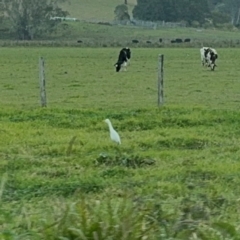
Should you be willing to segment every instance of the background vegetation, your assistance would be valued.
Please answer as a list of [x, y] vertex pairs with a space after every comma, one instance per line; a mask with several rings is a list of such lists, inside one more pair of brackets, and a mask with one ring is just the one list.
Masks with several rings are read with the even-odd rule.
[[133, 17], [144, 20], [177, 22], [175, 21], [185, 21], [188, 25], [196, 27], [202, 25], [212, 25], [217, 26], [218, 24], [231, 22], [232, 25], [239, 25], [240, 17], [240, 0], [191, 0], [187, 0], [179, 1], [175, 0], [171, 1], [163, 0], [149, 0], [151, 1], [138, 0], [136, 5], [133, 10]]
[[[61, 0], [56, 1], [50, 0], [39, 1], [35, 3], [31, 1], [31, 5], [27, 0], [22, 1], [16, 0], [3, 0], [0, 6], [0, 39], [6, 40], [0, 44], [4, 46], [14, 44], [7, 42], [17, 40], [25, 40], [23, 44], [29, 45], [26, 41], [46, 41], [53, 41], [58, 45], [70, 44], [69, 39], [75, 46], [78, 40], [78, 45], [103, 46], [118, 46], [129, 43], [134, 39], [140, 40], [140, 46], [145, 46], [146, 41], [150, 41], [156, 45], [147, 44], [147, 46], [156, 47], [169, 46], [170, 40], [181, 37], [190, 38], [192, 43], [187, 45], [191, 47], [207, 43], [213, 44], [217, 41], [222, 38], [222, 31], [226, 32], [224, 40], [216, 46], [237, 46], [239, 43], [233, 40], [239, 40], [239, 33], [238, 26], [239, 16], [238, 12], [239, 6], [239, 0], [229, 1], [210, 1], [206, 4], [200, 3], [201, 7], [197, 7], [198, 1], [192, 1], [188, 8], [188, 1], [176, 2], [172, 1], [173, 6], [165, 6], [168, 2], [165, 5], [160, 1], [158, 5], [151, 1], [145, 2], [130, 0], [125, 4], [121, 1], [107, 1], [103, 3], [99, 1], [77, 1], [73, 0], [69, 1]], [[170, 26], [152, 22], [143, 24], [136, 19], [145, 20], [172, 22]], [[159, 45], [159, 37], [166, 40]], [[167, 17], [161, 14], [163, 6]], [[188, 27], [179, 27], [177, 22], [181, 22], [182, 26]], [[33, 45], [37, 44], [42, 45], [41, 42], [34, 42]], [[189, 9], [188, 14], [184, 9]], [[132, 12], [136, 15], [132, 17]], [[171, 20], [171, 16], [176, 17]], [[204, 38], [205, 42], [201, 42]]]

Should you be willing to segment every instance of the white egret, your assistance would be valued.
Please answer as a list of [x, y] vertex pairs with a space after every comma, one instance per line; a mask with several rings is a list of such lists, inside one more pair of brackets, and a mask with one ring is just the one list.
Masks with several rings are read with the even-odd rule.
[[120, 136], [119, 135], [113, 127], [110, 120], [108, 119], [103, 120], [108, 124], [110, 133], [110, 136], [111, 140], [119, 144], [121, 144]]

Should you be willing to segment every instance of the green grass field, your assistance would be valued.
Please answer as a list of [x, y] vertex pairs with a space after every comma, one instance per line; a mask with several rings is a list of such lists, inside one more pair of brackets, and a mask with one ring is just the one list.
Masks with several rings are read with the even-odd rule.
[[[159, 38], [163, 39], [164, 46], [185, 46], [184, 44], [170, 44], [170, 40], [177, 38], [191, 38], [192, 44], [187, 44], [186, 46], [190, 46], [201, 47], [203, 43], [203, 45], [208, 45], [222, 47], [232, 47], [239, 46], [240, 32], [236, 31], [214, 29], [203, 29], [200, 31], [194, 28], [161, 28], [154, 30], [154, 29], [134, 27], [130, 26], [111, 26], [79, 22], [67, 22], [68, 26], [64, 31], [62, 28], [62, 24], [58, 29], [58, 30], [52, 37], [52, 39], [64, 41], [73, 41], [76, 45], [76, 41], [80, 39], [86, 44], [90, 46], [99, 46], [103, 43], [107, 44], [107, 46], [125, 46], [126, 44], [136, 46], [136, 44], [132, 44], [132, 40], [135, 39], [139, 40], [141, 44], [146, 43], [147, 40], [151, 40], [152, 44], [146, 44], [144, 45], [150, 47], [154, 47], [154, 45], [151, 45], [157, 43], [159, 44]], [[159, 46], [162, 47], [161, 43]], [[77, 44], [80, 46], [82, 44]], [[155, 47], [158, 47], [156, 44]]]
[[[215, 28], [208, 29], [184, 28], [170, 28], [164, 27], [155, 30], [153, 29], [128, 26], [119, 26], [113, 25], [113, 26], [89, 23], [87, 23], [88, 21], [99, 22], [112, 22], [114, 18], [114, 10], [116, 6], [123, 3], [123, 0], [107, 0], [103, 1], [97, 0], [70, 0], [70, 3], [66, 3], [62, 5], [63, 9], [68, 11], [71, 17], [75, 17], [82, 21], [78, 22], [65, 22], [51, 38], [48, 35], [48, 39], [51, 39], [65, 41], [72, 41], [76, 44], [76, 40], [82, 40], [84, 46], [100, 46], [105, 45], [109, 47], [124, 46], [128, 44], [130, 47], [132, 39], [139, 39], [141, 48], [145, 46], [158, 47], [159, 42], [159, 38], [163, 38], [163, 45], [168, 47], [174, 44], [169, 44], [171, 39], [180, 38], [191, 38], [193, 44], [188, 44], [185, 46], [190, 46], [201, 47], [202, 45], [208, 45], [220, 47], [239, 47], [240, 32], [237, 29], [233, 30], [226, 26], [221, 29]], [[133, 9], [136, 4], [136, 0], [128, 0], [128, 5], [130, 16]], [[150, 40], [153, 44], [146, 44], [146, 40]]]
[[[95, 20], [108, 21], [112, 21], [114, 18], [114, 11], [116, 6], [124, 3], [124, 1], [122, 0], [107, 0], [103, 1], [99, 0], [71, 0], [61, 5], [62, 6], [64, 10], [68, 11], [71, 17], [73, 17], [77, 18], [81, 20]], [[136, 6], [136, 0], [128, 0], [128, 7], [130, 15], [134, 6], [135, 4]]]
[[[1, 178], [0, 193], [0, 239], [115, 239], [220, 239], [239, 239], [239, 186], [240, 154], [239, 71], [237, 57], [240, 53], [238, 49], [219, 49], [218, 66], [214, 72], [202, 67], [200, 63], [200, 54], [198, 49], [146, 49], [140, 48], [132, 49], [132, 60], [127, 72], [115, 73], [114, 65], [119, 48], [2, 48], [0, 63], [1, 68], [0, 129], [0, 174]], [[48, 108], [40, 108], [39, 99], [38, 56], [45, 57]], [[157, 59], [159, 53], [164, 54], [164, 84], [165, 104], [162, 108], [157, 108]], [[108, 117], [122, 138], [122, 145], [117, 146], [110, 140], [107, 125], [102, 121]]]
[[239, 104], [239, 94], [238, 93], [239, 83], [238, 79], [239, 75], [238, 65], [237, 61], [233, 61], [239, 49], [218, 49], [219, 54], [218, 65], [215, 72], [208, 71], [208, 69], [201, 68], [199, 49], [183, 49], [179, 48], [175, 49], [145, 49], [137, 48], [132, 50], [133, 59], [127, 73], [115, 73], [114, 65], [117, 59], [119, 48], [97, 48], [97, 49], [85, 48], [2, 48], [0, 64], [2, 69], [1, 93], [1, 97], [0, 101], [2, 105], [8, 106], [29, 108], [38, 106], [39, 97], [38, 74], [38, 60], [39, 56], [44, 56], [46, 63], [46, 70], [48, 105], [52, 108], [74, 108], [80, 110], [86, 108], [106, 108], [110, 109], [123, 108], [155, 107], [157, 100], [157, 77], [158, 55], [165, 54], [165, 91], [166, 103], [173, 105], [190, 106], [200, 106], [214, 108], [238, 108]]

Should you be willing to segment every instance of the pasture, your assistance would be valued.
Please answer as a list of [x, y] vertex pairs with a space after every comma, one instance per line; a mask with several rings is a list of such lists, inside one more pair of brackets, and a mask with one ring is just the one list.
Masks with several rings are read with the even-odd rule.
[[[199, 49], [146, 49], [138, 48], [132, 49], [132, 60], [127, 72], [116, 73], [113, 65], [117, 59], [119, 49], [63, 48], [2, 48], [0, 62], [1, 71], [0, 126], [0, 174], [2, 183], [0, 189], [0, 239], [103, 239], [235, 239], [239, 239], [239, 222], [240, 120], [239, 104], [240, 72], [238, 66], [240, 49], [217, 49], [219, 54], [218, 66], [214, 72], [201, 66]], [[38, 57], [43, 56], [46, 62], [47, 100], [48, 107], [41, 109], [39, 102]], [[164, 54], [164, 85], [165, 103], [163, 107], [157, 109], [157, 61], [159, 53]], [[102, 121], [108, 117], [121, 136], [122, 146], [117, 146], [110, 140], [107, 125]]]
[[114, 66], [119, 52], [119, 48], [99, 49], [83, 48], [2, 48], [1, 52], [2, 56], [0, 63], [2, 69], [1, 78], [1, 97], [0, 102], [5, 106], [14, 107], [37, 108], [39, 100], [38, 59], [40, 55], [45, 58], [46, 70], [48, 107], [53, 108], [72, 108], [76, 109], [91, 108], [123, 109], [156, 107], [157, 97], [157, 80], [158, 54], [164, 54], [165, 96], [166, 104], [190, 107], [197, 106], [212, 108], [238, 108], [238, 98], [239, 76], [238, 63], [235, 59], [239, 49], [218, 49], [219, 55], [216, 71], [212, 72], [207, 69], [201, 67], [200, 54], [198, 49], [132, 49], [133, 59], [127, 73], [116, 74]]
[[[225, 47], [239, 47], [240, 41], [239, 43], [240, 36], [239, 31], [227, 29], [222, 30], [220, 29], [207, 29], [185, 28], [162, 28], [156, 29], [142, 28], [130, 26], [112, 26], [97, 24], [93, 24], [79, 21], [81, 22], [70, 22], [60, 25], [57, 31], [50, 39], [54, 39], [59, 44], [69, 43], [69, 45], [76, 45], [77, 40], [82, 40], [84, 44], [77, 44], [80, 46], [89, 46], [93, 47], [100, 46], [117, 47], [127, 45], [137, 46], [136, 44], [132, 44], [132, 40], [136, 39], [140, 41], [140, 45], [144, 47], [168, 47], [166, 46], [175, 47], [201, 47], [201, 44], [206, 45]], [[191, 43], [185, 44], [170, 44], [170, 40], [174, 39], [177, 38], [191, 38]], [[159, 44], [159, 38], [163, 38], [163, 43]], [[150, 40], [153, 44], [147, 44], [146, 40]], [[21, 45], [21, 42], [16, 43]]]
[[[103, 2], [99, 0], [95, 1], [89, 0], [70, 0], [72, 1], [68, 1], [65, 3], [61, 4], [61, 6], [64, 10], [68, 11], [71, 17], [73, 17], [77, 18], [81, 20], [93, 20], [108, 21], [108, 20], [112, 21], [114, 18], [114, 11], [116, 6], [124, 3], [124, 1], [120, 0], [106, 0]], [[133, 9], [136, 4], [137, 0], [128, 0], [128, 6], [129, 14], [131, 15]]]

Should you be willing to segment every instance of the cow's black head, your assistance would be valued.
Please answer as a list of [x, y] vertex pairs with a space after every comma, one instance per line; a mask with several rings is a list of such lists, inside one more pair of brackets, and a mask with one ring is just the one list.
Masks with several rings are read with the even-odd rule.
[[121, 68], [121, 64], [118, 62], [114, 65], [116, 69], [116, 72], [119, 72]]
[[218, 55], [212, 51], [210, 51], [210, 59], [213, 65], [214, 64], [215, 66], [215, 62], [218, 57]]
[[217, 65], [216, 66], [215, 62], [218, 57], [218, 55], [212, 51], [210, 51], [210, 56], [211, 66], [211, 70], [214, 71], [214, 70]]

